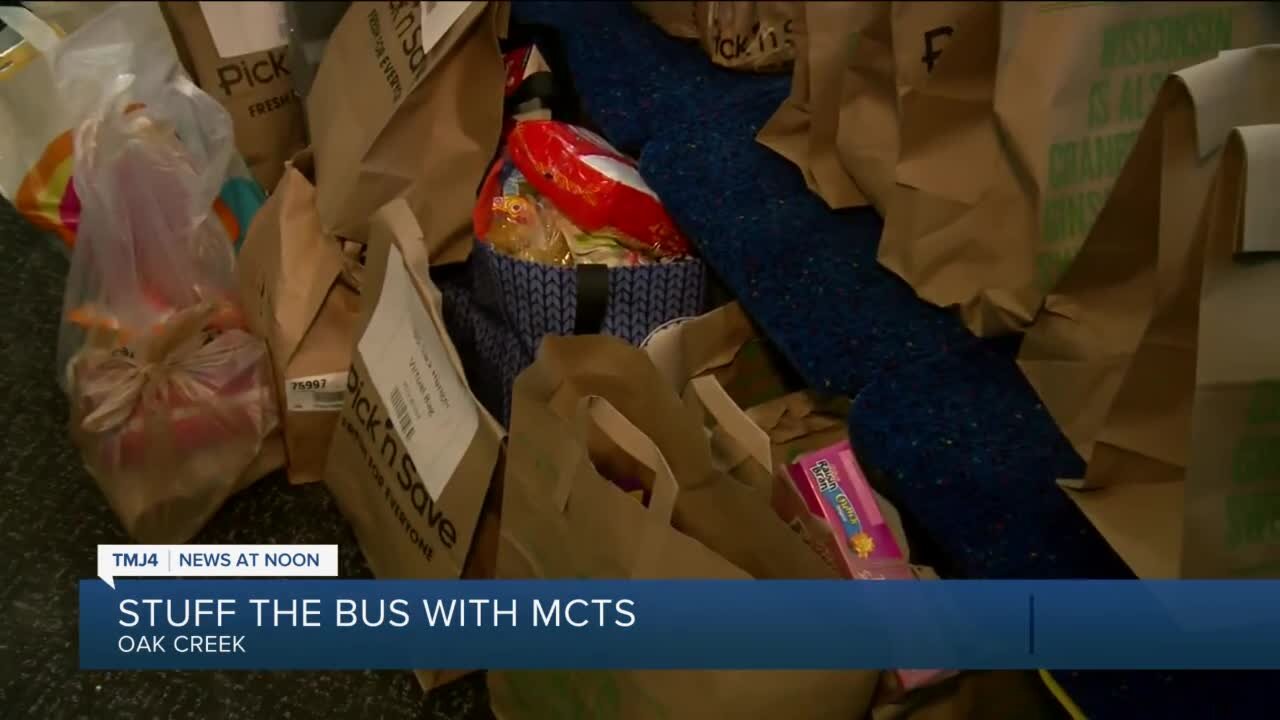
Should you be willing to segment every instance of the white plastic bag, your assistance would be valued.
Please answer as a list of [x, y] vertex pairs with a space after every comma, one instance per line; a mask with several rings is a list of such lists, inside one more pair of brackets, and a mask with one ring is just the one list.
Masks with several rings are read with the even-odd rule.
[[[103, 3], [30, 3], [38, 13], [17, 6], [0, 6], [0, 19], [25, 39], [30, 50], [16, 55], [25, 59], [0, 71], [0, 192], [36, 227], [57, 234], [66, 250], [74, 246], [81, 208], [73, 180], [73, 130], [106, 101], [104, 94], [121, 77], [132, 77], [136, 94], [159, 90], [175, 76], [184, 72], [162, 14], [156, 2], [121, 2], [102, 7]], [[238, 246], [252, 217], [263, 201], [265, 194], [249, 174], [242, 159], [237, 155], [228, 166], [215, 202], [215, 211]], [[68, 54], [85, 60], [67, 65]]]
[[108, 77], [100, 72], [102, 58], [118, 50], [116, 46], [84, 43], [75, 35], [59, 51], [56, 67], [59, 92], [94, 92], [98, 103], [73, 132], [74, 187], [82, 216], [66, 286], [58, 352], [59, 376], [70, 399], [72, 434], [90, 471], [130, 534], [145, 542], [183, 542], [191, 538], [234, 491], [278, 421], [265, 343], [248, 332], [239, 305], [233, 244], [214, 206], [235, 155], [231, 119], [224, 109], [180, 72], [161, 77], [125, 72]]

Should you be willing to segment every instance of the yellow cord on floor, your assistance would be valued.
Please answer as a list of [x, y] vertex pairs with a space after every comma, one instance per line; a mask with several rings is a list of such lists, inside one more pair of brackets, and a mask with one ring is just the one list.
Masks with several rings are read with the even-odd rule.
[[1086, 716], [1051, 674], [1045, 670], [1038, 671], [1042, 681], [1054, 697], [1073, 720], [1087, 720]]

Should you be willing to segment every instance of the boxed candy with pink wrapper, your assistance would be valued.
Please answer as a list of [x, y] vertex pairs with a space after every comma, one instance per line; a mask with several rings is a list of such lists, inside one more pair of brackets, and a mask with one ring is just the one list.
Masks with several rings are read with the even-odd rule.
[[[828, 545], [837, 548], [848, 576], [854, 579], [885, 580], [913, 580], [918, 579], [882, 514], [874, 493], [860, 467], [849, 443], [845, 440], [833, 446], [798, 457], [786, 470], [793, 486], [811, 514], [824, 519], [834, 541]], [[912, 690], [953, 675], [953, 670], [897, 670], [894, 674], [902, 690]]]
[[843, 561], [851, 576], [857, 578], [871, 571], [892, 571], [895, 566], [901, 570], [890, 575], [892, 579], [914, 579], [907, 566], [907, 560], [882, 515], [875, 497], [860, 468], [847, 440], [838, 444], [800, 457], [787, 468], [792, 481], [811, 513], [823, 517], [833, 533]]

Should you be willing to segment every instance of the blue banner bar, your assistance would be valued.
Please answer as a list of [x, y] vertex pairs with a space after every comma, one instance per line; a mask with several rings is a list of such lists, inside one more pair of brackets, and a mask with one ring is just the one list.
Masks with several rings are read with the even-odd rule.
[[80, 583], [80, 662], [83, 669], [387, 669], [466, 667], [497, 669], [844, 669], [862, 668], [1051, 669], [1280, 669], [1280, 581], [779, 581], [449, 581], [289, 580], [119, 580], [115, 591], [98, 579]]

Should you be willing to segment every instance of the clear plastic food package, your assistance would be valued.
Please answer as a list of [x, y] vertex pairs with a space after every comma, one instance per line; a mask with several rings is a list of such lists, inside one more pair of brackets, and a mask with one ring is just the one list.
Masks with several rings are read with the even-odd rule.
[[507, 155], [533, 189], [546, 199], [577, 227], [588, 233], [606, 232], [631, 249], [658, 257], [689, 255], [689, 242], [679, 231], [656, 195], [643, 180], [633, 161], [615, 149], [604, 139], [584, 129], [555, 120], [530, 120], [517, 123], [508, 137]]

